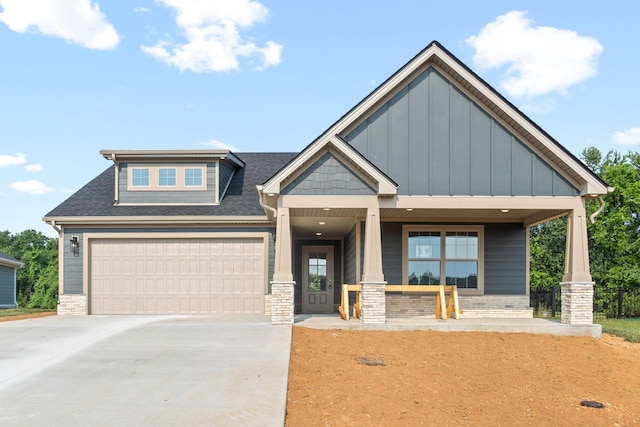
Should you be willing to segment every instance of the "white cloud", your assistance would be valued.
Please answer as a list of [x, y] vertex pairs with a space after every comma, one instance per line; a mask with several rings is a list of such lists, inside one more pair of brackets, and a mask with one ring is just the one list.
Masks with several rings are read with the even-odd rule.
[[44, 169], [43, 165], [39, 163], [34, 163], [36, 164], [31, 164], [25, 165], [25, 169], [30, 172], [36, 172], [41, 171]]
[[26, 155], [21, 153], [19, 153], [15, 155], [0, 155], [0, 167], [5, 167], [23, 164], [26, 162]]
[[135, 7], [133, 10], [134, 12], [139, 13], [146, 13], [150, 11], [148, 8], [144, 7]]
[[614, 135], [614, 141], [618, 144], [626, 146], [631, 146], [635, 145], [640, 144], [640, 127], [634, 127], [623, 131], [616, 132]]
[[596, 39], [579, 35], [574, 31], [551, 27], [533, 26], [533, 20], [526, 18], [527, 12], [511, 11], [496, 18], [494, 22], [488, 24], [476, 35], [468, 38], [464, 41], [476, 50], [473, 60], [476, 67], [482, 70], [497, 68], [508, 67], [502, 80], [499, 85], [513, 97], [534, 97], [555, 92], [565, 95], [570, 87], [597, 75], [597, 59], [604, 49]]
[[120, 37], [115, 29], [100, 10], [99, 4], [90, 0], [0, 0], [0, 4], [4, 9], [0, 15], [0, 20], [13, 31], [23, 33], [28, 31], [61, 38], [70, 42], [87, 48], [103, 50], [115, 48], [119, 43]]
[[19, 192], [22, 192], [34, 195], [40, 195], [48, 193], [54, 190], [50, 187], [37, 180], [30, 180], [28, 181], [21, 181], [15, 182], [10, 184], [10, 187]]
[[174, 11], [177, 25], [186, 39], [186, 43], [175, 43], [169, 40], [160, 40], [155, 46], [141, 46], [143, 52], [171, 66], [175, 66], [182, 71], [187, 70], [195, 72], [219, 72], [240, 69], [239, 58], [247, 58], [257, 64], [256, 68], [260, 70], [280, 63], [283, 46], [272, 41], [267, 41], [263, 47], [259, 47], [241, 35], [239, 29], [250, 27], [267, 19], [269, 12], [265, 6], [253, 0], [214, 0], [210, 1], [190, 0], [157, 0]]
[[215, 149], [226, 150], [234, 151], [238, 151], [238, 149], [237, 148], [233, 146], [220, 141], [214, 140], [210, 140], [210, 141], [202, 143], [202, 145], [211, 147]]

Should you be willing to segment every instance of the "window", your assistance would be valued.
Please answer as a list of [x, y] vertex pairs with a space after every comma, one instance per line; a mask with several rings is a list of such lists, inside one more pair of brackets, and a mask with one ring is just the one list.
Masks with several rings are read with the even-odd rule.
[[176, 169], [170, 169], [160, 168], [159, 171], [159, 175], [158, 186], [176, 186]]
[[132, 186], [149, 186], [149, 169], [136, 168], [132, 170]]
[[202, 169], [200, 168], [195, 169], [191, 168], [187, 168], [185, 171], [185, 186], [191, 187], [195, 186], [199, 187], [202, 186]]
[[405, 272], [404, 276], [407, 284], [412, 285], [455, 285], [460, 289], [467, 289], [479, 292], [483, 292], [482, 275], [483, 270], [482, 259], [482, 227], [460, 227], [454, 226], [448, 227], [404, 226], [405, 243]]

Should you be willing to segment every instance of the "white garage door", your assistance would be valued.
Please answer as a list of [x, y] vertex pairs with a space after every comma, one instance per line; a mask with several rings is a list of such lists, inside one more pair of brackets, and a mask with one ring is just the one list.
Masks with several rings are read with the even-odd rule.
[[90, 247], [90, 314], [164, 314], [209, 313], [264, 314], [265, 277], [264, 245], [262, 239], [126, 239], [108, 240], [92, 240]]

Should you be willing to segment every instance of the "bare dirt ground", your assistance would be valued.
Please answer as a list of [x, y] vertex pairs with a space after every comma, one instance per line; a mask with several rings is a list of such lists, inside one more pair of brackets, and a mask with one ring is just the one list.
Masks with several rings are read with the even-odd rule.
[[34, 313], [22, 315], [0, 317], [0, 322], [2, 322], [20, 320], [31, 318], [35, 318], [55, 315], [58, 313], [55, 311], [48, 311], [46, 312]]
[[[294, 326], [292, 343], [287, 404], [286, 426], [444, 426], [455, 425], [492, 426], [545, 425], [564, 426], [640, 426], [640, 344], [628, 343], [619, 338], [605, 335], [600, 339], [526, 334], [464, 333], [422, 331], [388, 332], [376, 331], [319, 330]], [[601, 410], [580, 405], [585, 400], [601, 402], [604, 406]], [[362, 357], [374, 366], [362, 364]]]

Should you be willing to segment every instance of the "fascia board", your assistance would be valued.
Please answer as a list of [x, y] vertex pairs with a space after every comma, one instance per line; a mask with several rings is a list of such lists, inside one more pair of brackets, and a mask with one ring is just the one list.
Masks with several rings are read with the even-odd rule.
[[18, 261], [14, 261], [6, 259], [0, 259], [0, 265], [2, 266], [13, 267], [17, 268], [22, 266], [24, 264]]
[[55, 222], [56, 225], [99, 225], [154, 224], [209, 224], [213, 225], [230, 224], [272, 224], [266, 216], [91, 216], [75, 217], [69, 216], [67, 217], [44, 217], [42, 220], [48, 223]]

